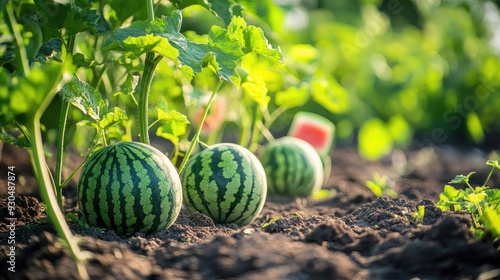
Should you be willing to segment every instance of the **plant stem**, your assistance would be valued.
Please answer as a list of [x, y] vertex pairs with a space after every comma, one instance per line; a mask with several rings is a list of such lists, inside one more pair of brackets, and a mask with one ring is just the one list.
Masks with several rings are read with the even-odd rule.
[[[62, 99], [61, 109], [59, 122], [58, 133], [58, 137], [56, 159], [55, 184], [56, 195], [59, 207], [62, 208], [63, 206], [63, 200], [62, 189], [64, 186], [62, 183], [63, 171], [62, 167], [65, 159], [64, 154], [65, 147], [64, 147], [66, 127], [69, 109], [70, 107], [70, 102], [63, 100]], [[73, 53], [75, 43], [76, 35], [72, 35], [74, 36], [69, 37], [67, 46], [69, 55]]]
[[26, 49], [24, 45], [22, 36], [18, 28], [17, 23], [15, 16], [14, 10], [11, 3], [8, 3], [4, 11], [4, 15], [7, 20], [6, 21], [7, 24], [14, 37], [16, 44], [16, 50], [17, 54], [16, 57], [20, 59], [21, 67], [17, 67], [17, 70], [21, 72], [24, 77], [30, 74], [29, 61], [27, 56]]
[[84, 263], [84, 259], [76, 241], [71, 232], [66, 222], [58, 202], [52, 186], [51, 178], [44, 155], [43, 144], [40, 126], [40, 119], [48, 105], [55, 95], [55, 87], [47, 95], [35, 112], [30, 113], [27, 117], [26, 132], [29, 137], [31, 145], [30, 154], [30, 159], [35, 175], [36, 180], [39, 188], [40, 195], [47, 208], [47, 216], [52, 223], [58, 235], [62, 238], [68, 249], [77, 267], [81, 279], [88, 279], [89, 277]]
[[66, 127], [67, 118], [70, 105], [70, 103], [63, 100], [61, 106], [61, 110], [59, 122], [58, 135], [57, 149], [56, 158], [55, 183], [56, 191], [57, 191], [56, 195], [58, 202], [59, 207], [62, 207], [62, 187], [65, 185], [62, 185], [62, 168], [64, 160], [64, 143]]
[[[148, 131], [149, 127], [148, 122], [148, 100], [150, 88], [153, 77], [157, 64], [161, 60], [161, 56], [155, 57], [154, 52], [148, 52], [146, 56], [143, 75], [139, 83], [139, 99], [138, 103], [139, 107], [138, 109], [139, 113], [139, 127], [140, 139], [142, 143], [150, 144]], [[153, 21], [155, 17], [154, 16], [154, 11], [153, 0], [147, 0], [147, 7], [148, 21]]]
[[155, 17], [154, 16], [154, 9], [153, 0], [148, 0], [146, 1], [147, 3], [147, 7], [148, 21], [153, 21]]
[[243, 104], [239, 103], [240, 109], [241, 122], [240, 137], [239, 145], [242, 146], [246, 146], [251, 141], [251, 137], [250, 133], [251, 129], [251, 123], [248, 111], [246, 109], [243, 105]]
[[484, 184], [482, 185], [485, 186], [486, 186], [495, 169], [495, 167], [492, 167], [491, 171], [489, 173], [488, 177], [486, 179]]
[[262, 134], [266, 139], [269, 142], [273, 141], [275, 139], [271, 132], [269, 131], [263, 123], [258, 123], [258, 125], [259, 129]]
[[138, 107], [139, 115], [139, 121], [140, 141], [146, 144], [149, 144], [148, 126], [148, 100], [151, 84], [156, 67], [161, 59], [161, 56], [155, 57], [153, 52], [147, 52], [146, 57], [143, 76], [142, 76], [138, 86], [139, 88], [138, 92], [139, 98], [139, 109]]
[[201, 120], [196, 132], [184, 157], [179, 168], [179, 173], [181, 173], [185, 166], [194, 148], [194, 147], [198, 141], [204, 122], [207, 116], [212, 103], [217, 93], [220, 89], [223, 83], [223, 82], [222, 78], [218, 83], [209, 100], [205, 107], [204, 113]]
[[58, 206], [58, 202], [53, 190], [50, 186], [51, 185], [48, 171], [45, 167], [46, 163], [44, 155], [39, 119], [36, 118], [27, 124], [27, 132], [32, 138], [30, 154], [30, 158], [39, 188], [40, 195], [47, 208], [47, 216], [54, 226], [56, 231], [66, 244], [74, 260], [81, 278], [88, 279], [88, 275], [84, 263], [82, 256], [76, 241], [72, 234], [61, 210]]
[[66, 186], [73, 177], [83, 166], [88, 160], [88, 157], [82, 161], [72, 172], [65, 181], [64, 180], [61, 184], [62, 187]]
[[288, 110], [292, 108], [291, 107], [287, 107], [281, 106], [276, 109], [270, 114], [266, 111], [268, 115], [266, 119], [265, 129], [270, 130], [272, 125], [280, 115], [281, 115]]
[[252, 132], [251, 142], [249, 146], [249, 150], [253, 152], [257, 149], [259, 140], [260, 140], [259, 134], [260, 130], [259, 129], [259, 124], [263, 122], [262, 121], [263, 117], [262, 112], [260, 105], [257, 105], [256, 107], [254, 120]]

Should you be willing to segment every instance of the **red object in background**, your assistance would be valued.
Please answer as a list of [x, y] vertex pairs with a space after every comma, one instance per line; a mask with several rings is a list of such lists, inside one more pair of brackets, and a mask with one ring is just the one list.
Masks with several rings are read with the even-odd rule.
[[312, 145], [321, 155], [328, 155], [331, 151], [334, 143], [335, 125], [327, 119], [319, 115], [308, 112], [298, 112], [294, 118], [288, 134], [290, 136], [296, 137], [306, 141]]
[[324, 128], [320, 127], [316, 124], [308, 123], [302, 123], [295, 132], [293, 136], [304, 140], [311, 144], [311, 145], [317, 149], [325, 146], [325, 142], [328, 137], [328, 133]]
[[[225, 115], [227, 108], [227, 102], [225, 98], [219, 97], [213, 101], [213, 103], [202, 127], [202, 133], [207, 134], [220, 127], [225, 120]], [[193, 120], [194, 125], [198, 126], [200, 123], [204, 113], [205, 107], [203, 106], [196, 109]]]

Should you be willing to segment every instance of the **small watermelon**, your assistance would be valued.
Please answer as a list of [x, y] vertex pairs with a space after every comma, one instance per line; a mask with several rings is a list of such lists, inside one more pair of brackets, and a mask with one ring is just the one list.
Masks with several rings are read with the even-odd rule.
[[268, 186], [268, 194], [273, 195], [293, 196], [304, 197], [309, 196], [320, 190], [322, 186], [324, 178], [323, 167], [321, 159], [319, 155], [312, 145], [301, 139], [287, 136], [273, 141], [264, 148], [260, 156], [260, 159], [264, 167], [267, 176]]
[[295, 116], [289, 131], [288, 136], [299, 138], [304, 140], [311, 144], [318, 152], [321, 156], [328, 156], [330, 153], [334, 144], [335, 126], [331, 121], [317, 114], [306, 112], [298, 112]]
[[210, 146], [202, 146], [199, 151], [189, 159], [181, 175], [181, 180], [183, 187], [183, 200], [186, 207], [192, 212], [198, 211], [207, 215], [216, 223], [233, 223], [239, 226], [243, 226], [252, 222], [260, 213], [265, 203], [267, 191], [267, 184], [264, 169], [255, 155], [245, 148], [235, 144], [223, 143]]
[[84, 166], [80, 176], [78, 188], [78, 204], [81, 212], [89, 224], [93, 226], [115, 230], [119, 234], [131, 234], [138, 232], [148, 234], [153, 233], [168, 227], [174, 222], [180, 211], [182, 204], [182, 194], [180, 178], [175, 168], [167, 157], [157, 149], [145, 144], [134, 142], [120, 142], [106, 147], [99, 150], [91, 156]]

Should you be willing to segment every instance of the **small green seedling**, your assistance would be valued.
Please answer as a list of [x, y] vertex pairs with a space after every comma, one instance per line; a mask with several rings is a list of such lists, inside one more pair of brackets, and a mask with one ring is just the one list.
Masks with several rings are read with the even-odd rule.
[[336, 190], [334, 189], [322, 189], [312, 194], [312, 198], [318, 200], [329, 198], [331, 198], [335, 196], [336, 194]]
[[88, 228], [89, 226], [83, 217], [79, 217], [73, 213], [67, 213], [66, 216], [69, 219], [73, 222], [77, 223], [80, 226]]
[[279, 217], [274, 217], [276, 218], [273, 218], [267, 222], [266, 222], [261, 225], [261, 229], [263, 229], [269, 226], [274, 223], [280, 219]]
[[423, 220], [425, 216], [425, 206], [423, 205], [419, 205], [416, 212], [413, 213], [413, 218], [416, 222], [418, 224], [423, 224]]
[[457, 189], [450, 185], [445, 185], [443, 192], [439, 196], [440, 200], [435, 204], [443, 211], [456, 211], [465, 210], [470, 213], [473, 221], [473, 225], [471, 229], [478, 239], [489, 238], [485, 233], [489, 233], [492, 239], [500, 238], [500, 189], [492, 189], [486, 186], [494, 170], [500, 168], [498, 161], [489, 160], [485, 163], [492, 168], [485, 182], [482, 186], [473, 187], [469, 182], [470, 177], [476, 172], [471, 172], [466, 175], [458, 175], [448, 183], [453, 184], [467, 184], [467, 189]]
[[387, 181], [387, 177], [386, 176], [382, 176], [378, 173], [374, 173], [373, 175], [373, 179], [366, 182], [365, 185], [367, 187], [371, 190], [376, 197], [380, 197], [384, 195], [392, 198], [396, 198], [398, 195], [389, 185]]

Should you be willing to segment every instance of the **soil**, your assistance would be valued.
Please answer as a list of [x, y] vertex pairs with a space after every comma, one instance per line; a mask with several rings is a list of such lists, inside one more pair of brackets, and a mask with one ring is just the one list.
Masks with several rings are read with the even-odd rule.
[[[485, 164], [488, 154], [484, 151], [472, 148], [455, 148], [446, 146], [395, 152], [377, 162], [367, 162], [360, 158], [354, 148], [345, 147], [335, 150], [332, 157], [332, 172], [324, 187], [330, 193], [324, 198], [288, 198], [270, 197], [258, 218], [251, 224], [240, 228], [232, 224], [218, 225], [202, 214], [182, 212], [174, 224], [169, 228], [152, 235], [117, 236], [113, 231], [86, 227], [70, 221], [70, 228], [80, 240], [80, 246], [89, 256], [86, 266], [92, 279], [417, 279], [500, 279], [500, 242], [485, 242], [476, 240], [470, 230], [472, 219], [465, 213], [442, 212], [434, 206], [445, 184], [457, 175], [477, 171], [472, 182], [480, 185], [491, 170]], [[0, 226], [0, 277], [10, 279], [78, 279], [77, 270], [68, 252], [58, 239], [44, 212], [38, 193], [26, 152], [8, 145], [4, 145], [1, 161]], [[15, 273], [8, 271], [7, 254], [10, 248], [7, 241], [10, 234], [7, 207], [7, 166], [16, 165], [16, 186]], [[389, 184], [398, 194], [397, 198], [377, 197], [364, 185], [376, 173], [386, 176]], [[65, 212], [77, 214], [76, 195], [76, 182], [74, 179], [64, 192], [66, 203]], [[425, 207], [425, 217], [418, 223], [413, 216], [421, 204]], [[489, 185], [500, 186], [500, 174], [494, 174]], [[78, 157], [70, 154], [68, 161], [70, 167], [79, 163]]]

